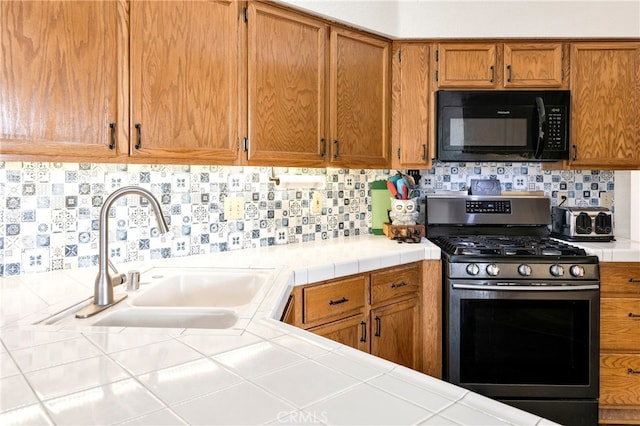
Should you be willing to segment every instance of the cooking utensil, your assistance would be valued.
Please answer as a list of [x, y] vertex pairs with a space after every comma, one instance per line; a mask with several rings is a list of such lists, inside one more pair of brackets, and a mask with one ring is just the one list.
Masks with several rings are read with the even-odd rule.
[[393, 196], [397, 199], [400, 199], [398, 191], [395, 185], [392, 181], [388, 180], [387, 183], [387, 187]]
[[405, 180], [401, 178], [396, 181], [396, 186], [398, 194], [398, 198], [403, 199], [407, 199], [408, 193], [408, 187]]

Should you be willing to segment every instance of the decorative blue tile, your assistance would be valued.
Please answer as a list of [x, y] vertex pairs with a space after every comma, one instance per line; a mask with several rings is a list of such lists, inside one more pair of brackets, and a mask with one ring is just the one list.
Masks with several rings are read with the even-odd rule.
[[[283, 189], [269, 180], [271, 167], [182, 166], [151, 164], [31, 163], [1, 163], [5, 182], [0, 182], [0, 191], [6, 195], [2, 247], [9, 246], [22, 256], [23, 268], [15, 258], [0, 257], [0, 275], [25, 273], [43, 269], [56, 270], [73, 267], [89, 267], [97, 263], [99, 216], [103, 201], [113, 189], [123, 185], [140, 185], [152, 191], [160, 200], [173, 232], [165, 237], [159, 233], [146, 199], [121, 198], [109, 214], [118, 246], [112, 245], [121, 261], [144, 260], [279, 244], [303, 242], [369, 233], [371, 213], [369, 183], [375, 180], [386, 179], [396, 170], [301, 169], [283, 168], [281, 173], [322, 175], [326, 185], [321, 189], [323, 204], [319, 214], [312, 214], [310, 201], [316, 189]], [[417, 192], [422, 195], [433, 190], [467, 190], [471, 178], [499, 179], [503, 190], [540, 190], [550, 195], [555, 204], [558, 190], [568, 190], [571, 204], [594, 205], [601, 190], [614, 191], [614, 174], [610, 171], [543, 171], [538, 163], [436, 163], [432, 169], [420, 171]], [[230, 196], [245, 198], [244, 219], [239, 221], [225, 221], [223, 213], [224, 199]], [[10, 194], [7, 185], [16, 185]]]

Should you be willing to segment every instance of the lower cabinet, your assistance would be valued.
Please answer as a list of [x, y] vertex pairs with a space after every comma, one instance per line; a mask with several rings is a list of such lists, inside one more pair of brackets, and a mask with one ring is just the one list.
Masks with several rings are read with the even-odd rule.
[[362, 314], [338, 320], [308, 329], [309, 331], [348, 346], [362, 350], [367, 351], [367, 323], [366, 319]]
[[422, 341], [420, 330], [420, 301], [418, 296], [403, 301], [372, 309], [370, 316], [370, 323], [373, 329], [371, 337], [370, 353], [374, 355], [417, 370], [421, 370], [420, 348]]
[[[440, 272], [439, 261], [423, 261], [374, 271], [297, 287], [292, 292], [293, 307], [289, 306], [289, 315], [283, 316], [284, 321], [338, 342], [422, 372], [440, 377], [441, 363], [440, 344], [439, 321], [427, 325], [434, 330], [425, 330], [425, 312], [429, 312], [428, 318], [439, 317], [440, 313], [439, 297], [423, 297], [423, 288], [440, 287]], [[434, 272], [433, 281], [427, 276], [428, 286], [424, 286], [425, 278], [423, 271]], [[435, 302], [437, 306], [425, 305], [424, 301]], [[428, 336], [435, 342], [425, 341], [424, 336]]]
[[606, 263], [600, 263], [601, 273], [600, 338], [600, 392], [599, 403], [601, 424], [615, 424], [640, 425], [640, 263], [629, 263], [619, 262]]

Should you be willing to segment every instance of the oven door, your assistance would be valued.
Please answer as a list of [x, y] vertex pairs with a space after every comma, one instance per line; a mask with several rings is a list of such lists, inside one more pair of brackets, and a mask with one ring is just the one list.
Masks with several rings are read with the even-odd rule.
[[453, 383], [490, 397], [563, 398], [598, 398], [599, 381], [599, 291], [597, 282], [568, 290], [564, 287], [516, 286], [507, 287], [482, 285], [480, 289], [466, 282], [452, 282], [447, 285], [445, 325], [445, 378]]

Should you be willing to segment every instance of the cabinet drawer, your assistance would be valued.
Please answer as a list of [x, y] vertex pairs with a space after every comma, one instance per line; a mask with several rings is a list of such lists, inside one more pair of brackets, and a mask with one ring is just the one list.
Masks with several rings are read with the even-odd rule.
[[308, 287], [303, 289], [303, 322], [306, 324], [321, 320], [328, 320], [334, 317], [344, 317], [346, 313], [354, 312], [363, 308], [365, 304], [365, 288], [367, 276], [357, 276], [355, 277], [346, 279]]
[[618, 262], [614, 263], [600, 263], [601, 289], [602, 295], [636, 295], [640, 296], [640, 263], [637, 262], [633, 263]]
[[640, 351], [640, 298], [601, 298], [600, 326], [601, 334], [601, 339], [600, 344], [602, 350], [623, 350]]
[[599, 400], [601, 405], [621, 405], [625, 404], [640, 405], [640, 354], [633, 355], [625, 354], [612, 354], [600, 356], [600, 398]]
[[418, 291], [420, 287], [420, 270], [419, 265], [414, 264], [406, 267], [400, 267], [378, 272], [372, 274], [371, 291], [371, 302], [373, 305], [396, 297], [414, 293]]

